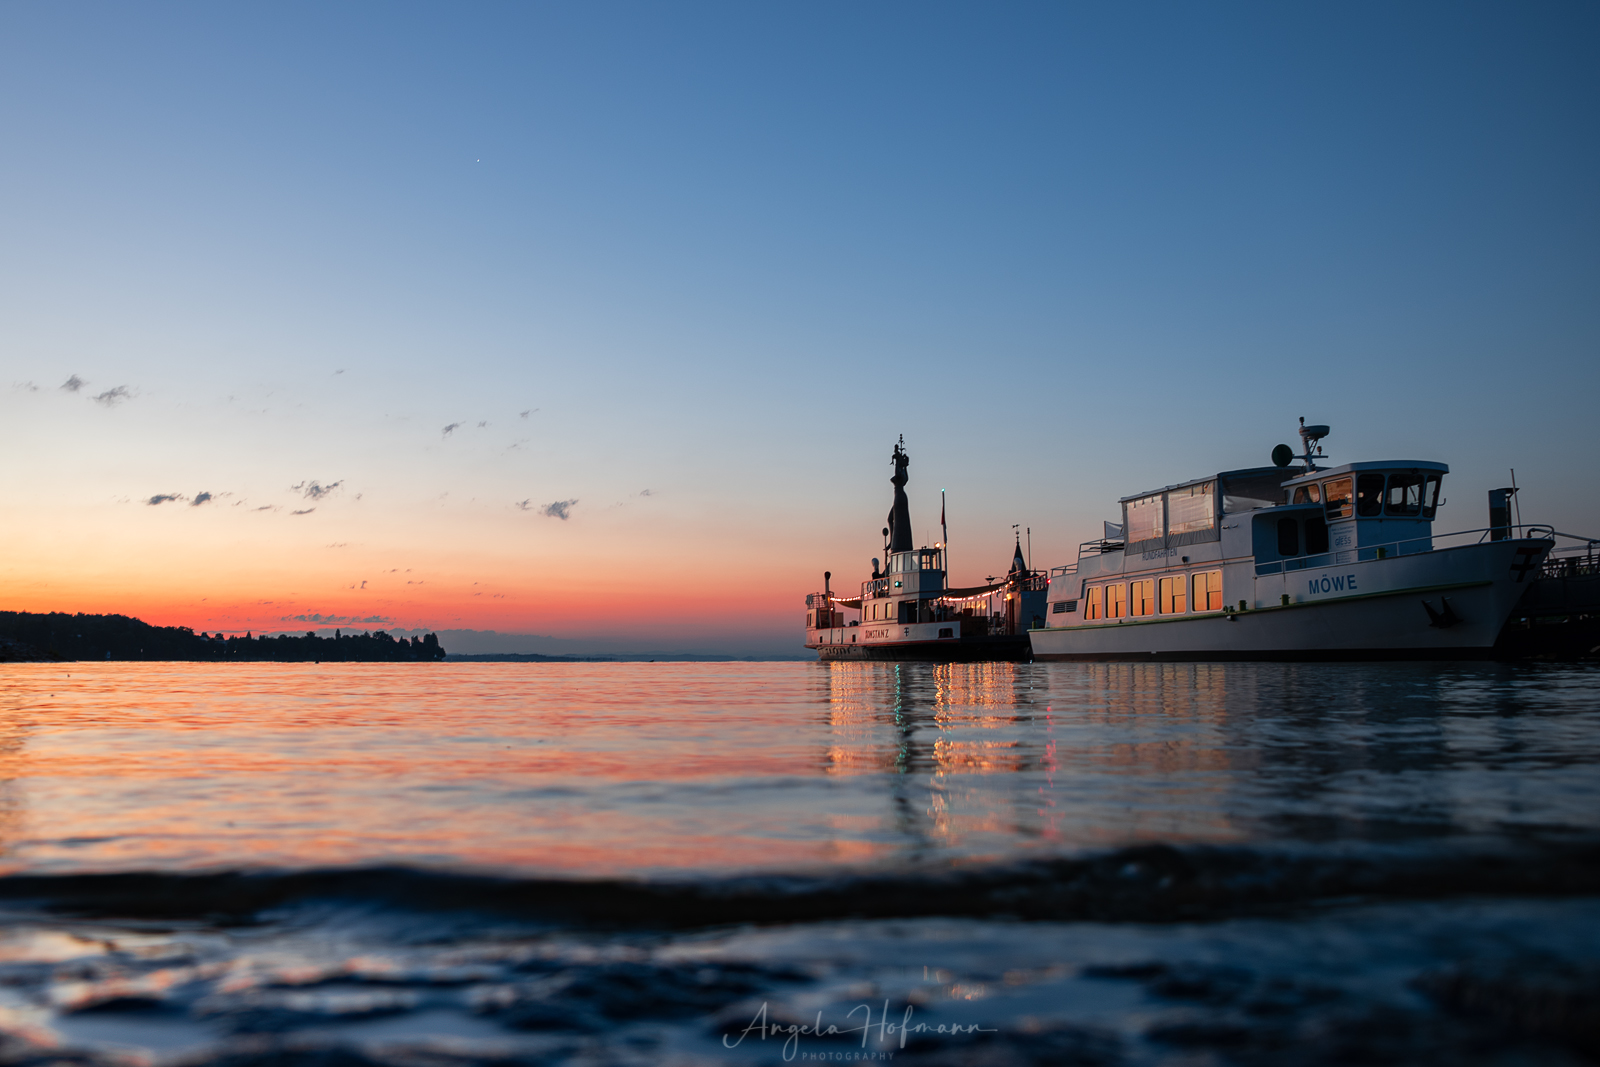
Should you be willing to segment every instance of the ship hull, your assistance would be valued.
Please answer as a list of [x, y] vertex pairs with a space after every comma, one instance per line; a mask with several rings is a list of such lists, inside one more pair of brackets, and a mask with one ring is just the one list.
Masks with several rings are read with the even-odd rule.
[[1344, 564], [1336, 568], [1346, 585], [1362, 592], [1342, 595], [1321, 592], [1322, 571], [1293, 571], [1247, 576], [1228, 584], [1231, 601], [1245, 600], [1244, 610], [1114, 621], [1029, 631], [1036, 660], [1305, 660], [1472, 659], [1493, 657], [1496, 639], [1526, 586], [1525, 579], [1553, 543], [1542, 539], [1517, 539]]

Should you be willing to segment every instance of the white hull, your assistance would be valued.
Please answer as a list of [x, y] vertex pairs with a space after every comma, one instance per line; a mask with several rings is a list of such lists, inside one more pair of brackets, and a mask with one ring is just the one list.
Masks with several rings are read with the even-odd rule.
[[1526, 585], [1524, 580], [1552, 544], [1545, 539], [1517, 539], [1482, 543], [1415, 554], [1258, 575], [1252, 560], [1223, 562], [1225, 598], [1231, 609], [1245, 601], [1245, 610], [1118, 619], [1031, 630], [1029, 634], [1036, 659], [1454, 658], [1487, 655]]

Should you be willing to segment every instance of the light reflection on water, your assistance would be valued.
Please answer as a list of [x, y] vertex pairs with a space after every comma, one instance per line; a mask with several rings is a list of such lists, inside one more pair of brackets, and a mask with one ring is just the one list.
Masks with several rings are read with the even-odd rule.
[[1364, 840], [1595, 829], [1600, 673], [1592, 668], [1323, 664], [620, 664], [244, 665], [114, 664], [8, 665], [0, 679], [0, 871], [317, 865], [396, 862], [590, 874], [802, 869], [938, 860], [972, 861], [1134, 843]]

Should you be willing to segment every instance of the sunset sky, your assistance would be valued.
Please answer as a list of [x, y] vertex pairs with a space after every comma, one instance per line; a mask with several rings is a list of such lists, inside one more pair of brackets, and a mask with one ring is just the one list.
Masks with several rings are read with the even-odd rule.
[[890, 448], [905, 434], [916, 539], [931, 543], [946, 488], [956, 583], [1004, 571], [1014, 522], [1031, 528], [1035, 565], [1066, 563], [1130, 492], [1262, 462], [1302, 417], [1332, 424], [1332, 460], [1415, 458], [1449, 462], [1442, 528], [1485, 526], [1485, 491], [1518, 474], [1524, 519], [1600, 533], [1593, 441], [1600, 361], [1600, 8], [1574, 5], [336, 4], [17, 3], [0, 8], [0, 610], [118, 612], [206, 631], [473, 630], [554, 638], [480, 639], [484, 650], [636, 650], [800, 653], [805, 592], [866, 578], [890, 501]]

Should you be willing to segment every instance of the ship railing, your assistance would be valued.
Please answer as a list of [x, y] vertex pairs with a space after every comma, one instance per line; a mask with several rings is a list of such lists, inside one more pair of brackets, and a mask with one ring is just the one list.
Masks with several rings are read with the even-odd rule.
[[1540, 567], [1539, 577], [1555, 579], [1574, 578], [1590, 578], [1600, 576], [1600, 558], [1592, 554], [1580, 555], [1549, 556]]
[[1080, 543], [1078, 553], [1080, 560], [1086, 555], [1097, 555], [1121, 550], [1126, 546], [1124, 541], [1111, 540], [1101, 538]]
[[1500, 538], [1509, 531], [1515, 539], [1532, 538], [1554, 538], [1555, 532], [1551, 527], [1542, 525], [1522, 525], [1514, 527], [1490, 527], [1404, 539], [1377, 545], [1366, 545], [1311, 555], [1294, 557], [1255, 565], [1256, 576], [1261, 576], [1361, 562], [1415, 555], [1455, 547], [1483, 543]]
[[867, 580], [861, 583], [861, 597], [864, 599], [888, 595], [891, 580], [887, 577], [880, 578]]

